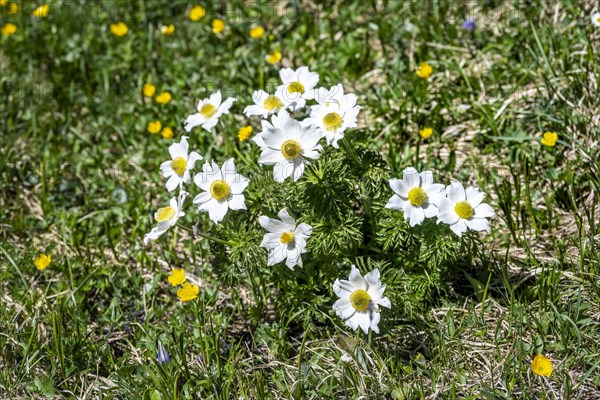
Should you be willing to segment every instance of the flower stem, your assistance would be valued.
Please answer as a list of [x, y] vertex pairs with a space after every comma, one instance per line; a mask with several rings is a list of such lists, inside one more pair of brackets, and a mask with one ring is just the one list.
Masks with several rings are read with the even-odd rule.
[[205, 234], [196, 230], [187, 227], [178, 223], [177, 226], [189, 232], [194, 234], [195, 236], [199, 236], [209, 240], [211, 240], [217, 243], [222, 244], [227, 246], [231, 246], [235, 244], [235, 242], [231, 241], [226, 241], [215, 237], [210, 235]]

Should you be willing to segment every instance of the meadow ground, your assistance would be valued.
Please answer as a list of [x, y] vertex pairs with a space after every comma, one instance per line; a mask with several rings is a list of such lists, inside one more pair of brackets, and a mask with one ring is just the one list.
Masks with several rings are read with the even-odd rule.
[[[113, 1], [57, 0], [40, 10], [34, 1], [1, 1], [0, 95], [0, 399], [318, 399], [339, 398], [406, 399], [600, 399], [600, 203], [597, 198], [600, 187], [600, 29], [591, 18], [599, 9], [595, 1], [290, 1], [277, 2], [150, 0]], [[322, 141], [324, 151], [298, 181], [274, 182], [271, 167], [257, 165], [261, 150], [252, 140], [239, 141], [238, 129], [251, 124], [255, 136], [261, 131], [260, 118], [243, 115], [255, 89], [275, 90], [281, 68], [303, 66], [320, 75], [319, 87], [339, 84], [359, 98], [358, 126], [347, 130], [338, 150]], [[218, 225], [189, 202], [179, 225], [145, 246], [142, 239], [155, 226], [154, 213], [171, 199], [158, 166], [169, 158], [167, 148], [186, 134], [182, 124], [197, 104], [216, 90], [238, 99], [211, 132], [198, 127], [188, 134], [191, 147], [207, 160], [235, 159], [238, 172], [251, 179], [245, 193], [247, 211], [231, 211]], [[401, 212], [384, 208], [392, 193], [389, 182], [408, 167], [433, 171], [437, 182], [458, 181], [481, 188], [497, 216], [490, 219], [491, 233], [470, 232], [458, 238], [447, 226], [429, 221], [411, 228]], [[350, 329], [334, 311], [334, 280], [347, 278], [352, 263], [364, 274], [378, 267], [392, 307], [381, 309], [380, 334]], [[268, 266], [259, 215], [274, 217], [283, 206], [314, 227], [302, 267]], [[168, 278], [174, 269], [184, 269], [188, 281], [199, 286], [198, 297], [182, 302]], [[554, 368], [549, 376], [535, 375], [530, 364], [537, 353], [548, 358]], [[51, 256], [50, 264], [39, 271], [34, 262], [42, 252]], [[423, 61], [432, 67], [431, 77], [420, 77], [415, 72]], [[156, 358], [159, 338], [171, 360]], [[544, 132], [556, 132], [558, 141], [542, 141]], [[433, 134], [426, 139], [418, 133], [428, 126]]]

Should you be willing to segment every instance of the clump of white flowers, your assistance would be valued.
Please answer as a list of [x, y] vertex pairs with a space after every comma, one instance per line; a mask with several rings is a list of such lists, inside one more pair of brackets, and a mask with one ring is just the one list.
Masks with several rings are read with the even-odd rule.
[[[317, 87], [319, 74], [310, 71], [307, 66], [296, 69], [284, 68], [279, 73], [282, 84], [271, 94], [263, 90], [254, 91], [251, 104], [245, 107], [243, 113], [248, 117], [259, 116], [262, 130], [251, 139], [261, 149], [256, 164], [273, 168], [272, 176], [276, 186], [290, 178], [290, 185], [297, 185], [304, 175], [306, 166], [321, 157], [324, 151], [323, 144], [337, 149], [339, 140], [344, 140], [343, 151], [352, 152], [344, 138], [348, 130], [357, 126], [357, 118], [360, 111], [356, 95], [345, 93], [341, 83], [327, 88]], [[189, 194], [187, 186], [193, 181], [198, 190], [192, 200], [200, 213], [206, 212], [213, 223], [220, 224], [230, 210], [246, 210], [245, 192], [251, 180], [238, 173], [233, 157], [221, 164], [213, 160], [205, 162], [201, 171], [194, 173], [196, 162], [203, 159], [199, 152], [189, 150], [188, 137], [183, 136], [179, 142], [168, 147], [170, 158], [159, 166], [169, 192], [179, 189], [179, 194], [171, 198], [168, 206], [160, 208], [155, 212], [156, 226], [143, 238], [146, 244], [158, 238], [185, 216], [184, 203]], [[404, 170], [401, 179], [390, 179], [389, 184], [394, 193], [384, 207], [401, 211], [411, 227], [421, 224], [428, 218], [437, 218], [437, 222], [447, 224], [456, 235], [460, 236], [468, 230], [490, 231], [488, 219], [495, 216], [493, 209], [484, 202], [485, 194], [475, 187], [464, 188], [461, 183], [455, 182], [447, 186], [436, 182], [432, 171], [419, 172], [411, 167]], [[380, 307], [391, 308], [391, 302], [384, 294], [386, 286], [381, 283], [379, 270], [375, 269], [364, 276], [352, 265], [348, 280], [337, 279], [333, 285], [333, 292], [339, 297], [332, 309], [353, 330], [360, 328], [364, 333], [379, 332]], [[271, 267], [283, 262], [290, 269], [303, 266], [302, 255], [307, 252], [307, 242], [313, 233], [313, 227], [305, 222], [297, 223], [282, 203], [277, 219], [255, 213], [255, 204], [260, 204], [251, 192], [251, 215], [258, 216], [258, 224], [266, 231], [260, 244], [268, 253], [266, 264]], [[197, 112], [185, 119], [184, 128], [187, 132], [199, 126], [209, 132], [216, 127], [221, 116], [228, 113], [236, 99], [230, 98], [223, 101], [219, 90], [197, 104]], [[315, 220], [315, 232], [322, 234], [324, 223]], [[226, 245], [230, 242], [201, 234], [200, 235]], [[297, 215], [301, 222], [307, 215]], [[244, 162], [247, 166], [251, 162], [243, 157]]]

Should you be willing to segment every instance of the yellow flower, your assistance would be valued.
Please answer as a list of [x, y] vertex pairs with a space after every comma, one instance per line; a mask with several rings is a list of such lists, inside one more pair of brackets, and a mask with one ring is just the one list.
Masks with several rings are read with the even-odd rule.
[[173, 130], [169, 127], [165, 127], [161, 132], [162, 137], [165, 139], [169, 139], [173, 138], [174, 134]]
[[238, 138], [240, 142], [247, 140], [251, 135], [253, 131], [253, 130], [252, 126], [247, 126], [240, 128], [238, 132]]
[[7, 0], [0, 0], [0, 6], [5, 6], [7, 4]]
[[151, 134], [155, 134], [159, 133], [162, 127], [162, 125], [160, 121], [149, 121], [147, 125], [147, 131]]
[[143, 85], [143, 92], [144, 96], [151, 97], [153, 96], [156, 90], [156, 88], [153, 84], [147, 83]]
[[19, 11], [19, 7], [17, 3], [12, 2], [12, 3], [9, 4], [9, 7], [7, 12], [9, 15], [13, 15], [17, 13]]
[[47, 17], [47, 16], [49, 12], [49, 5], [45, 4], [40, 6], [39, 6], [33, 11], [33, 15], [37, 17]]
[[549, 377], [551, 374], [553, 369], [551, 361], [543, 355], [536, 355], [531, 364], [531, 368], [534, 374]]
[[425, 139], [426, 139], [432, 136], [433, 130], [427, 126], [419, 131], [420, 136]]
[[204, 8], [202, 6], [198, 5], [197, 5], [190, 10], [189, 15], [189, 19], [193, 21], [197, 21], [204, 17], [206, 13]]
[[218, 34], [222, 32], [225, 28], [225, 23], [223, 20], [219, 19], [214, 19], [212, 23], [212, 30], [214, 34]]
[[175, 26], [172, 24], [168, 25], [162, 25], [160, 29], [162, 34], [165, 35], [170, 36], [174, 33], [175, 29]]
[[183, 286], [177, 291], [177, 295], [182, 302], [183, 300], [183, 302], [192, 300], [198, 297], [199, 289], [198, 285], [193, 285], [188, 282], [185, 282]]
[[128, 33], [128, 29], [127, 25], [123, 22], [120, 21], [115, 24], [110, 25], [110, 32], [116, 36], [121, 37], [127, 34]]
[[11, 23], [6, 23], [1, 29], [1, 34], [4, 36], [9, 36], [13, 34], [17, 31], [17, 27], [16, 25]]
[[261, 26], [256, 26], [252, 28], [251, 27], [250, 34], [251, 38], [255, 39], [259, 39], [260, 38], [264, 35], [265, 31], [263, 27]]
[[540, 140], [543, 145], [551, 147], [555, 146], [556, 143], [558, 139], [558, 134], [554, 132], [545, 132], [542, 139]]
[[47, 268], [50, 265], [51, 261], [51, 256], [42, 253], [34, 260], [34, 264], [38, 270], [43, 270]]
[[170, 93], [165, 91], [166, 92], [161, 92], [161, 93], [157, 95], [155, 99], [157, 103], [162, 104], [167, 104], [171, 101], [172, 97]]
[[177, 286], [180, 285], [186, 281], [185, 273], [183, 269], [178, 269], [176, 268], [171, 271], [171, 273], [168, 278], [168, 282], [173, 286]]
[[431, 75], [433, 71], [431, 65], [425, 62], [422, 62], [416, 72], [417, 76], [421, 78], [428, 79]]
[[274, 65], [278, 63], [282, 59], [282, 55], [280, 51], [276, 50], [271, 54], [266, 56], [266, 61], [271, 64]]

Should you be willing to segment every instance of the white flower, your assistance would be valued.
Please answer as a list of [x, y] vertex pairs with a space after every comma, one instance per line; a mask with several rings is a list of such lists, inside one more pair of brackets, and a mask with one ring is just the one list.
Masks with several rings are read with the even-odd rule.
[[189, 194], [182, 190], [177, 198], [173, 197], [170, 201], [169, 206], [159, 208], [155, 214], [155, 218], [158, 224], [149, 233], [144, 236], [144, 244], [148, 244], [151, 240], [155, 240], [168, 230], [172, 226], [176, 224], [179, 218], [184, 216], [185, 214], [182, 210], [185, 197]]
[[433, 175], [431, 171], [424, 171], [419, 174], [416, 169], [410, 167], [403, 170], [403, 179], [390, 179], [390, 186], [395, 193], [384, 207], [403, 211], [405, 220], [410, 220], [410, 227], [414, 226], [423, 222], [425, 218], [431, 218], [438, 215], [438, 209], [436, 205], [440, 201], [443, 196], [444, 185], [433, 183]]
[[245, 107], [243, 113], [248, 117], [258, 115], [265, 118], [274, 113], [289, 106], [289, 103], [284, 96], [281, 87], [272, 96], [263, 90], [258, 90], [253, 93], [252, 98], [255, 104]]
[[343, 85], [339, 84], [329, 90], [322, 88], [318, 88], [315, 98], [318, 104], [310, 107], [310, 117], [304, 120], [303, 124], [307, 125], [311, 124], [317, 126], [330, 145], [338, 148], [338, 140], [344, 137], [344, 131], [348, 128], [353, 128], [357, 126], [356, 122], [360, 107], [356, 105], [357, 99], [356, 95], [352, 94], [344, 95]]
[[306, 100], [314, 99], [315, 95], [315, 88], [319, 80], [319, 73], [311, 72], [308, 67], [304, 66], [299, 68], [295, 71], [290, 68], [283, 68], [279, 72], [283, 85], [279, 87], [283, 95], [291, 105], [293, 111], [301, 109], [306, 105]]
[[246, 209], [244, 196], [242, 193], [248, 185], [249, 180], [236, 172], [233, 157], [224, 163], [221, 170], [213, 160], [212, 165], [207, 162], [203, 167], [203, 172], [195, 175], [194, 180], [195, 184], [204, 191], [196, 196], [193, 201], [194, 204], [199, 204], [199, 211], [208, 211], [209, 217], [213, 222], [217, 223], [222, 220], [229, 209], [236, 210]]
[[188, 133], [194, 128], [201, 125], [205, 130], [210, 131], [216, 126], [221, 115], [229, 113], [229, 109], [236, 100], [235, 98], [229, 98], [221, 103], [222, 97], [220, 91], [215, 92], [208, 99], [200, 100], [197, 106], [198, 113], [190, 115], [186, 120], [184, 128]]
[[439, 211], [438, 222], [442, 222], [450, 225], [450, 229], [457, 235], [460, 236], [469, 229], [477, 231], [484, 231], [491, 232], [487, 218], [496, 216], [494, 210], [487, 204], [482, 202], [485, 197], [485, 193], [481, 192], [478, 188], [470, 187], [465, 190], [462, 184], [458, 182], [454, 182], [446, 188], [446, 193], [447, 197], [442, 198], [438, 204]]
[[266, 248], [269, 252], [268, 265], [272, 266], [286, 259], [286, 265], [292, 270], [296, 265], [302, 266], [301, 254], [306, 253], [306, 242], [312, 232], [312, 227], [305, 223], [297, 225], [295, 219], [288, 215], [288, 210], [284, 209], [277, 214], [280, 220], [274, 219], [264, 216], [259, 216], [259, 224], [269, 232], [264, 237], [261, 246]]
[[314, 127], [308, 126], [304, 127], [297, 121], [289, 116], [287, 111], [281, 110], [278, 115], [278, 119], [273, 121], [273, 125], [269, 127], [265, 125], [266, 129], [261, 135], [261, 139], [265, 146], [259, 159], [259, 164], [268, 165], [274, 165], [273, 176], [276, 182], [283, 182], [287, 177], [291, 177], [296, 182], [303, 174], [305, 166], [309, 161], [306, 159], [318, 159], [322, 150], [322, 146], [317, 143], [321, 140], [321, 135]]
[[596, 12], [591, 15], [591, 18], [593, 25], [598, 26], [600, 26], [600, 12]]
[[367, 334], [370, 327], [374, 332], [379, 333], [378, 324], [380, 320], [379, 306], [391, 308], [391, 304], [388, 298], [382, 296], [386, 286], [381, 284], [379, 271], [376, 269], [367, 274], [364, 278], [356, 267], [352, 264], [349, 280], [336, 280], [333, 285], [333, 290], [340, 299], [335, 302], [333, 308], [337, 315], [345, 320], [346, 325], [355, 330], [359, 327]]
[[160, 168], [165, 178], [169, 178], [166, 184], [166, 187], [169, 192], [174, 190], [179, 186], [189, 183], [190, 179], [190, 172], [195, 166], [196, 161], [201, 160], [202, 156], [193, 150], [188, 156], [188, 147], [187, 136], [182, 136], [180, 143], [173, 143], [169, 148], [169, 152], [171, 157], [171, 161], [166, 161], [161, 164]]

